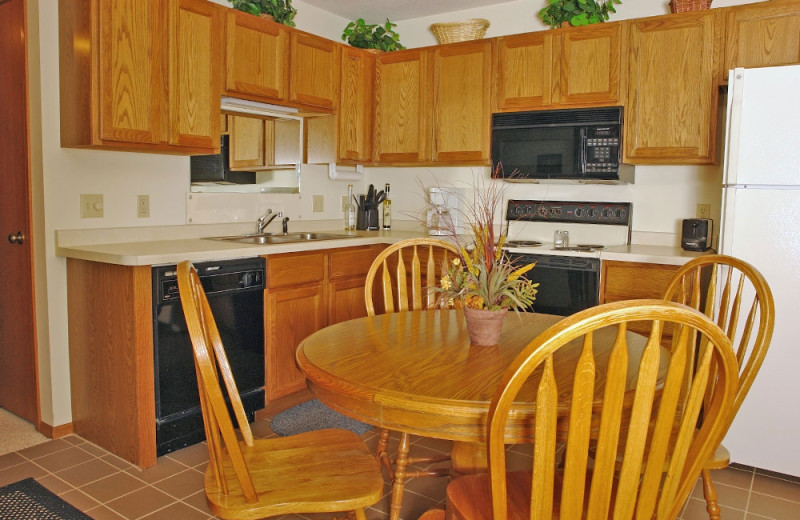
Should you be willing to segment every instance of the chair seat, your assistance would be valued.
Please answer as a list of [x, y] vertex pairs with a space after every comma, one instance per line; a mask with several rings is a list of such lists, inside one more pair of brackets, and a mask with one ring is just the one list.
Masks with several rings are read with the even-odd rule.
[[240, 446], [251, 474], [258, 497], [257, 504], [247, 504], [226, 452], [223, 463], [229, 493], [225, 495], [216, 481], [211, 464], [206, 470], [205, 489], [211, 511], [220, 516], [250, 519], [295, 513], [336, 512], [362, 509], [375, 504], [383, 494], [383, 481], [377, 469], [377, 461], [359, 436], [347, 430], [328, 429], [284, 437], [255, 440], [251, 448], [240, 442]]
[[721, 469], [727, 468], [730, 464], [730, 454], [727, 448], [723, 445], [719, 445], [712, 457], [707, 460], [703, 467], [710, 470]]
[[[448, 485], [446, 509], [448, 519], [457, 520], [493, 520], [491, 485], [490, 475], [485, 473], [460, 477], [454, 480]], [[506, 477], [508, 504], [508, 520], [527, 520], [530, 507], [532, 473], [527, 471], [506, 472]]]

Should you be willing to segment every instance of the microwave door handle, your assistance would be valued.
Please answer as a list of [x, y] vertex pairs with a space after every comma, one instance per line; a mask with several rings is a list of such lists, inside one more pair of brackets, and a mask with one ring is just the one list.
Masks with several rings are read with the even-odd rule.
[[580, 171], [579, 173], [583, 175], [586, 174], [587, 166], [587, 145], [588, 139], [586, 133], [586, 128], [580, 128]]

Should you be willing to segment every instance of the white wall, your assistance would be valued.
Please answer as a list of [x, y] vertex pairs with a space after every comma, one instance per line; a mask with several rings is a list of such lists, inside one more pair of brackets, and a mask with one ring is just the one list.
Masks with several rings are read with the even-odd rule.
[[[44, 223], [37, 222], [37, 303], [39, 310], [40, 385], [43, 421], [53, 427], [72, 421], [69, 384], [68, 321], [66, 306], [66, 260], [55, 255], [55, 230], [73, 228], [126, 227], [184, 224], [186, 217], [186, 194], [189, 185], [188, 158], [132, 153], [66, 149], [60, 147], [59, 125], [58, 16], [54, 0], [29, 0], [32, 24], [31, 35], [39, 34], [39, 40], [30, 44], [31, 105], [34, 176], [34, 203], [44, 205], [33, 210], [44, 215]], [[678, 219], [693, 215], [695, 202], [715, 202], [717, 175], [715, 168], [667, 167], [638, 168], [636, 185], [626, 187], [556, 186], [515, 186], [511, 188], [516, 197], [631, 200], [634, 204], [634, 222], [638, 229], [675, 232]], [[398, 27], [404, 43], [411, 48], [435, 43], [426, 28], [435, 21], [451, 21], [480, 16], [492, 21], [487, 37], [541, 29], [536, 14], [543, 0], [520, 0], [495, 6], [403, 22]], [[430, 185], [434, 175], [455, 184], [471, 182], [474, 172], [485, 174], [485, 168], [374, 168], [367, 171], [364, 181], [355, 183], [357, 191], [364, 191], [365, 184], [391, 182], [396, 219], [409, 219], [422, 205], [420, 183]], [[287, 197], [285, 205], [304, 219], [340, 218], [340, 198], [346, 191], [347, 182], [329, 182], [324, 167], [304, 167], [303, 197]], [[295, 0], [297, 28], [339, 41], [348, 20]], [[662, 14], [667, 10], [661, 0], [627, 0], [619, 9], [620, 18]], [[104, 219], [81, 219], [79, 215], [79, 197], [80, 193], [103, 193], [105, 200]], [[151, 218], [136, 218], [135, 201], [138, 194], [150, 194]], [[263, 200], [257, 197], [243, 195], [236, 203], [256, 216], [263, 210]], [[310, 213], [313, 193], [325, 196], [325, 212]], [[230, 5], [226, 0], [213, 0], [222, 5]]]

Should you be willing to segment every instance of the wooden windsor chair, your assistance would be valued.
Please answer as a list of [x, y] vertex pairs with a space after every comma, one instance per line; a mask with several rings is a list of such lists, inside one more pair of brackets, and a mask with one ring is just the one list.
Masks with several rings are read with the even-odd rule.
[[[195, 268], [187, 261], [178, 265], [178, 281], [180, 296], [193, 349], [203, 417], [210, 460], [205, 473], [205, 492], [211, 511], [223, 519], [255, 519], [278, 515], [348, 511], [349, 517], [354, 510], [357, 520], [365, 520], [364, 508], [374, 504], [382, 497], [383, 483], [379, 465], [360, 437], [351, 431], [329, 429], [280, 438], [254, 439], [244, 411], [216, 324]], [[221, 375], [239, 430], [238, 434], [234, 429], [219, 379]]]
[[[734, 400], [737, 383], [736, 362], [730, 341], [720, 327], [700, 312], [680, 304], [659, 300], [630, 300], [596, 306], [567, 317], [538, 336], [524, 349], [504, 374], [489, 410], [487, 433], [489, 473], [456, 478], [448, 486], [445, 512], [430, 511], [424, 518], [505, 520], [555, 518], [567, 519], [636, 518], [674, 519], [678, 515], [706, 460], [722, 439]], [[531, 406], [513, 403], [522, 389], [535, 400], [535, 418], [530, 428], [534, 438], [532, 471], [506, 472], [504, 437], [507, 419], [517, 406]], [[617, 329], [605, 379], [597, 380], [592, 346], [594, 333], [609, 326]], [[637, 369], [629, 373], [627, 324], [638, 320], [653, 324]], [[581, 356], [567, 372], [574, 378], [572, 385], [556, 381], [554, 367], [568, 357], [558, 354], [564, 348], [581, 348]], [[569, 426], [563, 464], [556, 464], [558, 410], [564, 406]], [[664, 324], [673, 326], [673, 349], [669, 356], [661, 346]], [[696, 370], [688, 390], [684, 388], [685, 372]], [[616, 457], [621, 446], [625, 453], [620, 466]], [[701, 345], [693, 367], [691, 353]], [[701, 411], [704, 417], [702, 427], [696, 427]], [[591, 404], [602, 394], [601, 406]]]
[[[774, 299], [765, 278], [750, 264], [728, 255], [713, 254], [698, 257], [686, 263], [674, 274], [663, 294], [663, 298], [683, 303], [701, 311], [725, 331], [735, 350], [739, 374], [739, 382], [733, 406], [725, 423], [725, 431], [727, 431], [747, 394], [761, 366], [771, 341], [774, 324]], [[717, 495], [709, 470], [726, 468], [730, 462], [730, 453], [721, 444], [706, 462], [701, 473], [708, 514], [712, 520], [720, 520], [720, 512]]]
[[[368, 315], [432, 308], [436, 303], [436, 294], [433, 289], [446, 268], [447, 262], [458, 256], [458, 248], [451, 243], [438, 239], [422, 238], [404, 240], [386, 248], [374, 260], [367, 274], [365, 288], [365, 302]], [[401, 431], [396, 458], [392, 460], [387, 449], [391, 432], [382, 428], [377, 450], [377, 456], [393, 481], [392, 508], [398, 517], [406, 479], [423, 476], [447, 476], [448, 468], [438, 468], [427, 470], [407, 471], [408, 465], [434, 464], [449, 460], [449, 456], [408, 457], [412, 437], [407, 433]], [[378, 307], [374, 304], [377, 297]]]

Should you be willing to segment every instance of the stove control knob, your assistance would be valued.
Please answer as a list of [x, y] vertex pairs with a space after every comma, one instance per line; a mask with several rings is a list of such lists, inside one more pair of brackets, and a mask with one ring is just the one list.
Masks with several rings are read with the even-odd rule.
[[620, 220], [624, 220], [626, 217], [626, 211], [622, 208], [618, 208], [615, 213], [617, 219]]
[[597, 209], [595, 208], [589, 208], [588, 211], [588, 217], [591, 218], [595, 218], [597, 215]]
[[518, 215], [519, 216], [524, 214], [525, 210], [524, 206], [520, 205], [516, 205], [513, 209], [514, 214]]
[[584, 209], [581, 207], [577, 207], [574, 212], [575, 217], [579, 218], [583, 216], [584, 212]]
[[547, 208], [543, 206], [540, 206], [538, 210], [539, 215], [543, 217], [546, 217], [548, 213]]

